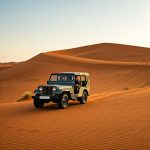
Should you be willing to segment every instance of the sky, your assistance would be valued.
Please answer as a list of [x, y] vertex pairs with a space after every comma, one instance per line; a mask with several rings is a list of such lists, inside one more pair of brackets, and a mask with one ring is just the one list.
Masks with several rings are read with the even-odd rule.
[[150, 47], [150, 0], [0, 0], [0, 62], [17, 61], [23, 61], [28, 59], [42, 52], [64, 49], [89, 45], [100, 43], [118, 43], [146, 47]]

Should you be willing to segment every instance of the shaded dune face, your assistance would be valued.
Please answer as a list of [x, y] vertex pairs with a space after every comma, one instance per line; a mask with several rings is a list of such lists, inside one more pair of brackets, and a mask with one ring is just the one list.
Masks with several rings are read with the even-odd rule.
[[[115, 150], [146, 150], [150, 149], [150, 99], [150, 49], [146, 48], [115, 44], [109, 44], [99, 44], [66, 50], [52, 52], [42, 53], [24, 62], [21, 62], [0, 71], [0, 125], [0, 149], [8, 149], [12, 150], [17, 149], [49, 149], [68, 150], [77, 149], [84, 150], [86, 149], [95, 150], [99, 149], [104, 150], [114, 149]], [[43, 109], [35, 109], [31, 101], [21, 102], [20, 103], [14, 102], [26, 91], [32, 91], [40, 84], [45, 84], [51, 72], [62, 72], [64, 71], [89, 72], [91, 80], [91, 94], [86, 105], [82, 105], [75, 101], [70, 101], [69, 104], [71, 106], [63, 110], [58, 109], [56, 104], [46, 104]]]

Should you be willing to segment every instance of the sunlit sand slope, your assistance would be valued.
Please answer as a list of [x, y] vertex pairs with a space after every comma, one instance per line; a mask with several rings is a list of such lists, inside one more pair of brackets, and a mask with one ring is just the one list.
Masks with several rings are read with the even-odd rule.
[[140, 149], [145, 150], [150, 149], [150, 111], [149, 107], [150, 103], [150, 88], [139, 88], [131, 90], [123, 91], [119, 91], [114, 93], [96, 94], [91, 96], [88, 103], [86, 105], [82, 105], [77, 102], [70, 102], [70, 107], [64, 110], [57, 109], [57, 107], [54, 103], [53, 105], [50, 104], [44, 107], [46, 108], [36, 110], [33, 106], [31, 102], [14, 103], [10, 103], [0, 104], [0, 108], [1, 124], [0, 129], [1, 133], [0, 136], [1, 142], [0, 149], [61, 149], [59, 150], [68, 149], [111, 149], [128, 150], [126, 149], [138, 150]]

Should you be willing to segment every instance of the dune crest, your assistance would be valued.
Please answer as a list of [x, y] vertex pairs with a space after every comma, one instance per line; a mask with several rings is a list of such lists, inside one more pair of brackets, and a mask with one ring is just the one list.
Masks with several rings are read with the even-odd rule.
[[95, 59], [98, 60], [115, 61], [132, 62], [146, 62], [150, 63], [150, 48], [139, 47], [135, 46], [118, 44], [112, 43], [104, 43], [100, 44], [91, 45], [80, 47], [65, 50], [61, 50], [46, 53], [49, 54], [53, 53], [56, 54], [61, 54], [73, 56], [85, 58]]

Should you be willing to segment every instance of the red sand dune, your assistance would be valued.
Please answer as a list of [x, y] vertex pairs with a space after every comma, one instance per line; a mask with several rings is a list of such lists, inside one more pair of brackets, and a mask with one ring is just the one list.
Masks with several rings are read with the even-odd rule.
[[[12, 67], [1, 71], [0, 74], [0, 115], [1, 119], [0, 134], [1, 144], [0, 149], [122, 149], [150, 149], [150, 112], [148, 107], [150, 102], [150, 90], [149, 86], [150, 82], [150, 48], [139, 47], [116, 44], [98, 44], [94, 45], [72, 49], [45, 53], [42, 53], [24, 62], [18, 63]], [[71, 102], [70, 107], [64, 110], [58, 110], [56, 104], [47, 104], [44, 109], [37, 110], [34, 108], [32, 102], [26, 102], [16, 103], [15, 101], [26, 91], [33, 91], [38, 84], [46, 84], [48, 77], [51, 72], [59, 72], [62, 71], [78, 71], [89, 72], [91, 76], [91, 90], [92, 94], [89, 98], [89, 102], [85, 105], [81, 105], [76, 102]]]

